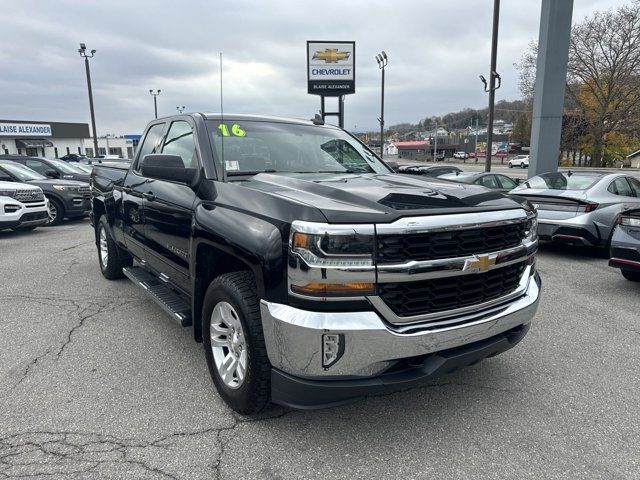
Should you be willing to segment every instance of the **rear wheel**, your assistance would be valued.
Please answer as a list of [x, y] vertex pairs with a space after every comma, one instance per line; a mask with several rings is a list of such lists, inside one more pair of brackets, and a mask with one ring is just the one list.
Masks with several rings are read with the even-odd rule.
[[513, 164], [509, 162], [508, 166], [509, 168], [513, 168]]
[[110, 234], [106, 217], [101, 216], [97, 228], [97, 237], [99, 262], [101, 271], [104, 277], [110, 280], [118, 279], [124, 276], [122, 270], [123, 268], [132, 264], [132, 258], [121, 249], [117, 245]]
[[521, 163], [521, 167], [522, 169], [526, 168], [526, 166], [524, 162]]
[[254, 279], [249, 272], [236, 272], [219, 276], [210, 285], [204, 298], [202, 323], [205, 354], [211, 376], [218, 392], [223, 399], [233, 410], [245, 415], [258, 413], [270, 400], [270, 367], [263, 335], [259, 306], [259, 300], [256, 292]]
[[47, 225], [54, 226], [61, 224], [64, 218], [64, 206], [58, 200], [54, 199], [49, 199], [49, 210], [50, 220]]
[[640, 282], [640, 272], [622, 269], [621, 272], [624, 278], [630, 281], [636, 282]]

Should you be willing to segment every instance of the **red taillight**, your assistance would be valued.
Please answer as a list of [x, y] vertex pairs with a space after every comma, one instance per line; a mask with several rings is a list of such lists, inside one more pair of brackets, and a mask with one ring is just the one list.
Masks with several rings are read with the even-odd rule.
[[599, 205], [597, 203], [591, 202], [585, 202], [578, 207], [578, 211], [582, 212], [587, 213], [591, 212], [597, 209]]

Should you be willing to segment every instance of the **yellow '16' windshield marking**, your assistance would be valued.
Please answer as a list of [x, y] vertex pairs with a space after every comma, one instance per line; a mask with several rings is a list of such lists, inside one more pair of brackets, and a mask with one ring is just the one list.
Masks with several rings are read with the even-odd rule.
[[[231, 128], [231, 133], [233, 136], [242, 137], [246, 136], [246, 134], [245, 130], [243, 130], [239, 124], [233, 124]], [[220, 124], [218, 127], [222, 134], [222, 136], [229, 136], [230, 134], [228, 127], [226, 124]]]

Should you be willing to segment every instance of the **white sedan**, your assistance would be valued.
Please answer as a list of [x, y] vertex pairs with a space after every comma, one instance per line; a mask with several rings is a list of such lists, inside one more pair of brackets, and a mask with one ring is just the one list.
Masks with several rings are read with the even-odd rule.
[[456, 152], [453, 154], [453, 158], [460, 159], [465, 159], [469, 158], [469, 156], [466, 152], [458, 151], [460, 152]]
[[513, 168], [514, 166], [518, 166], [522, 168], [528, 168], [529, 166], [529, 155], [519, 155], [509, 160], [508, 163], [509, 168]]

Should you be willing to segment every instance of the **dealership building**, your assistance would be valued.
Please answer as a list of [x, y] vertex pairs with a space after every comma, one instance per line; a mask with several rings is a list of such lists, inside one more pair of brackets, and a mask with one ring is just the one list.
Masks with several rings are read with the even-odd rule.
[[[96, 156], [88, 124], [84, 123], [55, 122], [14, 120], [0, 120], [0, 153], [58, 158], [71, 153], [86, 155], [90, 157]], [[134, 134], [121, 136], [109, 135], [98, 138], [98, 150], [97, 155], [116, 155], [126, 158], [132, 158], [141, 135]]]

